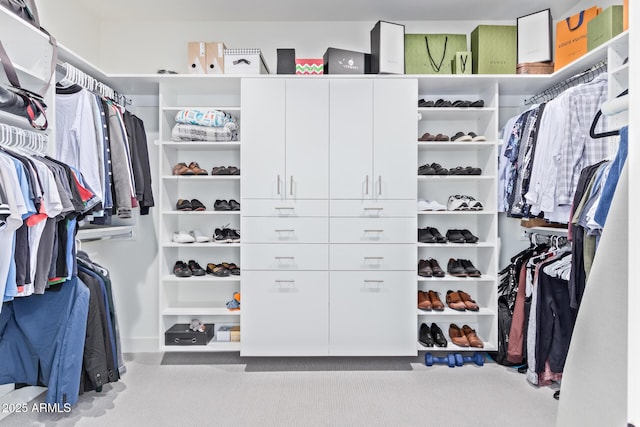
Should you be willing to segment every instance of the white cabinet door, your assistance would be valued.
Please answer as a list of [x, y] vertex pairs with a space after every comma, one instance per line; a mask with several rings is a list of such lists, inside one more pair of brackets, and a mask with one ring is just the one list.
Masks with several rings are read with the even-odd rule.
[[243, 243], [278, 243], [282, 244], [293, 243], [328, 243], [329, 237], [329, 223], [327, 218], [273, 218], [247, 217], [242, 221]]
[[373, 118], [372, 114], [373, 102], [373, 80], [363, 80], [345, 79], [345, 80], [330, 80], [330, 199], [353, 199], [370, 198], [373, 193], [373, 156], [372, 152], [373, 144]]
[[241, 264], [243, 271], [250, 270], [278, 270], [283, 271], [308, 270], [323, 271], [328, 269], [329, 264], [328, 245], [324, 244], [298, 244], [294, 243], [288, 244], [243, 243], [241, 255]]
[[286, 192], [285, 198], [306, 199], [327, 199], [329, 192], [329, 82], [325, 80], [313, 80], [297, 79], [286, 81], [286, 180], [285, 184]]
[[333, 356], [415, 356], [417, 352], [416, 341], [415, 272], [330, 272], [330, 328], [329, 353]]
[[241, 352], [241, 356], [328, 356], [328, 272], [283, 272], [243, 271], [242, 280]]
[[374, 187], [373, 192], [375, 198], [384, 199], [417, 199], [417, 118], [416, 95], [418, 91], [416, 80], [382, 79], [374, 82], [373, 89], [373, 159], [374, 163], [373, 172]]
[[241, 190], [242, 198], [283, 198], [285, 194], [285, 83], [285, 79], [243, 79], [241, 99], [242, 105], [242, 142], [241, 169], [242, 183]]

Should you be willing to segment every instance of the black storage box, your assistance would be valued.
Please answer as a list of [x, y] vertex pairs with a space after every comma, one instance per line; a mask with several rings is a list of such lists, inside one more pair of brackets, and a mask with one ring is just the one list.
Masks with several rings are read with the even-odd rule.
[[286, 48], [277, 48], [277, 74], [296, 74], [295, 49]]
[[189, 329], [190, 324], [175, 324], [165, 332], [165, 345], [185, 346], [186, 345], [207, 345], [214, 335], [214, 324], [205, 324], [206, 328], [205, 332], [193, 331]]
[[332, 48], [328, 48], [323, 56], [324, 66], [324, 74], [365, 74], [365, 54], [361, 52]]

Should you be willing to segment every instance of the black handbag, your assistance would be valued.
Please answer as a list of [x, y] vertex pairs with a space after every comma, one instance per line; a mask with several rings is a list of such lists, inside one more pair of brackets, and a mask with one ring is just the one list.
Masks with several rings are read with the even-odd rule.
[[16, 115], [27, 118], [32, 127], [39, 130], [46, 130], [48, 126], [48, 122], [46, 116], [46, 105], [42, 96], [21, 87], [16, 71], [1, 42], [0, 43], [0, 60], [8, 80], [11, 86], [4, 87], [0, 86], [0, 110]]

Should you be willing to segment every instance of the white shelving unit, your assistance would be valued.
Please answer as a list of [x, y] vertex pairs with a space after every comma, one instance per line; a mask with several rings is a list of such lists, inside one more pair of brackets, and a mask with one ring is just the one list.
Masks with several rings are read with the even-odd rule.
[[[416, 289], [424, 291], [435, 290], [446, 307], [446, 295], [448, 290], [464, 290], [481, 306], [478, 312], [459, 312], [447, 308], [442, 312], [417, 310], [418, 332], [422, 323], [436, 323], [442, 330], [448, 341], [449, 324], [454, 323], [461, 327], [466, 324], [474, 328], [484, 343], [484, 350], [495, 350], [497, 346], [497, 290], [498, 246], [496, 201], [497, 197], [497, 157], [499, 84], [488, 79], [478, 79], [458, 80], [458, 85], [441, 87], [428, 77], [420, 77], [419, 82], [419, 98], [429, 100], [445, 99], [453, 102], [457, 100], [484, 100], [484, 107], [478, 108], [418, 108], [418, 138], [428, 131], [431, 135], [443, 134], [451, 137], [458, 132], [474, 132], [485, 137], [486, 141], [471, 142], [463, 141], [431, 141], [418, 143], [418, 165], [437, 163], [447, 169], [470, 166], [482, 168], [481, 175], [418, 176], [418, 199], [434, 200], [446, 206], [450, 195], [468, 195], [483, 203], [483, 211], [418, 211], [418, 228], [436, 227], [443, 236], [450, 229], [468, 229], [481, 240], [475, 244], [418, 244], [416, 265], [420, 259], [435, 258], [446, 274], [443, 278], [430, 278], [418, 277]], [[469, 260], [483, 273], [480, 278], [459, 278], [447, 274], [447, 264], [451, 258]], [[424, 347], [418, 342], [418, 350], [474, 351], [478, 349], [459, 347], [450, 342], [446, 349]]]
[[[211, 275], [180, 278], [173, 275], [173, 268], [177, 260], [185, 262], [195, 260], [205, 270], [208, 263], [218, 264], [224, 262], [234, 263], [240, 266], [240, 243], [218, 243], [214, 242], [183, 244], [170, 241], [174, 232], [198, 229], [207, 236], [213, 237], [215, 228], [227, 227], [238, 230], [240, 226], [240, 211], [214, 211], [214, 202], [219, 199], [240, 201], [240, 176], [210, 175], [212, 168], [218, 166], [240, 166], [241, 141], [219, 142], [185, 141], [171, 141], [171, 130], [175, 124], [175, 114], [184, 109], [215, 110], [224, 111], [236, 117], [241, 128], [239, 80], [235, 78], [224, 78], [212, 79], [205, 76], [144, 76], [140, 91], [154, 91], [156, 81], [159, 94], [159, 110], [160, 140], [156, 142], [159, 146], [159, 169], [161, 177], [159, 201], [160, 216], [158, 236], [159, 244], [160, 291], [159, 304], [159, 333], [160, 351], [217, 352], [240, 351], [240, 342], [217, 342], [217, 330], [220, 325], [240, 325], [240, 311], [227, 310], [225, 303], [233, 298], [233, 294], [240, 291], [240, 276], [216, 277]], [[164, 332], [176, 323], [188, 323], [193, 319], [197, 319], [206, 324], [215, 324], [216, 333], [212, 341], [206, 346], [181, 346], [165, 345]], [[181, 161], [187, 164], [195, 161], [209, 173], [205, 176], [172, 176], [172, 167]], [[206, 211], [176, 211], [177, 199], [197, 199], [205, 205]]]

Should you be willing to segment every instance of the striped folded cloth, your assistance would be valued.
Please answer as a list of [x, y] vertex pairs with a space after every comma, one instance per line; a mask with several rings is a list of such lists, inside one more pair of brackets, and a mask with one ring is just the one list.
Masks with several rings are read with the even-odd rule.
[[176, 124], [172, 130], [172, 141], [200, 141], [223, 142], [233, 141], [237, 139], [237, 132], [231, 130], [227, 127], [210, 127], [186, 124]]
[[177, 123], [195, 125], [209, 127], [226, 127], [230, 130], [237, 130], [237, 121], [235, 117], [223, 111], [215, 110], [210, 110], [202, 111], [195, 109], [188, 109], [186, 110], [182, 110], [177, 113], [175, 119]]

